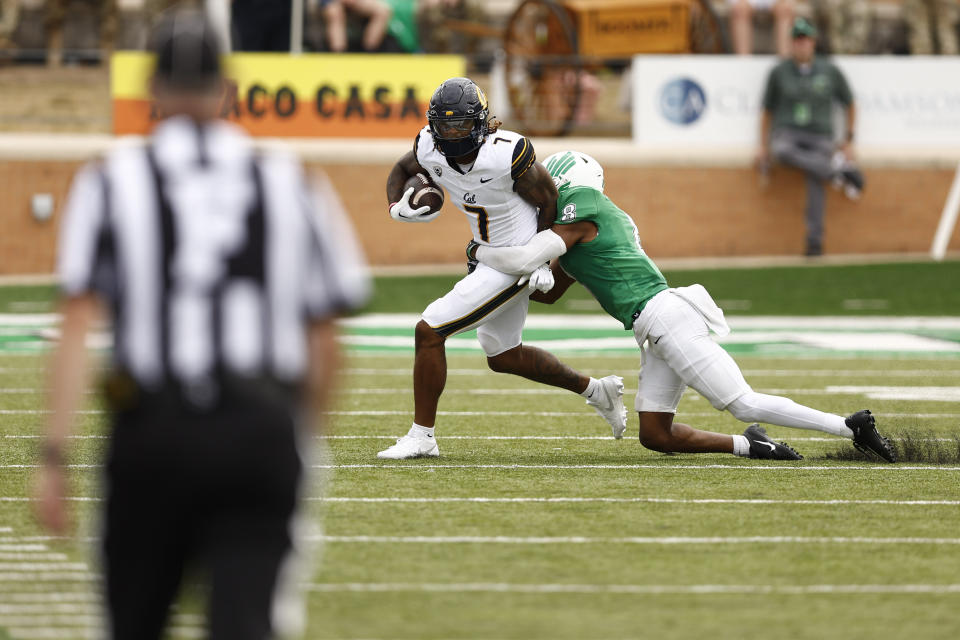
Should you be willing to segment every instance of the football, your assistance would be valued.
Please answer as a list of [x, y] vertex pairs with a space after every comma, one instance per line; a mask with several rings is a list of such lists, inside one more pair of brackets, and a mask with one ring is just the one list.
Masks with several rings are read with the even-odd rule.
[[429, 213], [434, 213], [440, 210], [444, 201], [444, 192], [429, 176], [423, 173], [417, 173], [410, 177], [404, 186], [404, 192], [412, 187], [414, 191], [411, 195], [409, 201], [410, 206], [415, 210], [423, 206], [429, 206]]

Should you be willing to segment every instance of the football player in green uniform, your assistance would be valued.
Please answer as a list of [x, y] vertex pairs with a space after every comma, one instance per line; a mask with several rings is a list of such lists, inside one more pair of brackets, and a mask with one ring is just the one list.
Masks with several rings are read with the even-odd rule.
[[549, 304], [560, 298], [573, 282], [580, 281], [600, 303], [604, 310], [633, 332], [643, 355], [635, 406], [639, 414], [639, 439], [645, 447], [662, 452], [724, 452], [746, 457], [785, 460], [802, 458], [790, 446], [771, 440], [759, 424], [751, 424], [742, 435], [728, 435], [699, 430], [674, 420], [681, 395], [687, 386], [694, 388], [718, 410], [727, 410], [738, 420], [820, 431], [851, 439], [858, 450], [892, 463], [897, 460], [888, 440], [878, 433], [873, 415], [865, 409], [846, 418], [805, 407], [787, 398], [754, 392], [735, 362], [709, 335], [711, 331], [721, 336], [730, 332], [722, 312], [701, 284], [671, 289], [662, 274], [642, 249], [637, 228], [631, 218], [603, 194], [604, 183], [603, 168], [592, 157], [572, 150], [552, 155], [543, 163], [557, 184], [559, 196], [554, 224], [523, 246], [503, 247], [468, 245], [468, 256], [506, 273], [529, 274], [551, 259], [556, 286], [531, 298]]

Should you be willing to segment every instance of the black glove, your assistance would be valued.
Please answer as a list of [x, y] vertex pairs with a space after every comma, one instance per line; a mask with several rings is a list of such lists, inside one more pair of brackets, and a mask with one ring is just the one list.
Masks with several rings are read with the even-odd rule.
[[478, 260], [474, 257], [471, 256], [472, 252], [481, 245], [472, 238], [466, 247], [467, 265], [467, 273], [470, 274], [475, 270], [478, 264]]

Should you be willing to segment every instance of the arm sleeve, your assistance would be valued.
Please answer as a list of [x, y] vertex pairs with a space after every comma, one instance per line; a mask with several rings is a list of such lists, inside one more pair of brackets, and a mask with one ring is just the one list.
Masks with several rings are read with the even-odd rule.
[[536, 160], [535, 152], [532, 143], [525, 137], [519, 140], [515, 146], [512, 157], [511, 172], [511, 178], [515, 181], [519, 178], [533, 165]]
[[833, 70], [835, 78], [835, 90], [834, 94], [836, 99], [846, 106], [848, 106], [853, 103], [853, 95], [845, 76], [839, 68], [833, 65]]
[[74, 296], [90, 292], [95, 288], [95, 268], [99, 258], [101, 238], [106, 220], [105, 176], [98, 165], [87, 165], [80, 170], [75, 177], [65, 206], [58, 243], [57, 276], [63, 295]]
[[479, 261], [501, 272], [519, 275], [530, 273], [546, 262], [566, 253], [567, 249], [566, 244], [560, 236], [551, 230], [547, 229], [537, 234], [525, 245], [505, 247], [499, 247], [481, 246], [477, 248], [476, 256]]
[[302, 198], [311, 229], [308, 269], [305, 292], [307, 313], [312, 319], [322, 319], [332, 316], [356, 311], [365, 305], [371, 294], [371, 283], [369, 269], [346, 213], [334, 188], [325, 175], [315, 186], [313, 190], [309, 190], [304, 186]]

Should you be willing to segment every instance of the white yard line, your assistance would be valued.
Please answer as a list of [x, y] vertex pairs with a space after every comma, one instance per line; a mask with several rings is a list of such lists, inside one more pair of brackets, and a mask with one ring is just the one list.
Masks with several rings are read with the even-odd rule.
[[[931, 500], [849, 499], [795, 500], [714, 498], [594, 497], [422, 497], [381, 497], [306, 497], [307, 501], [335, 503], [397, 503], [404, 504], [463, 503], [498, 504], [558, 503], [681, 504], [801, 505], [841, 506], [846, 505], [936, 506], [960, 506], [960, 500]], [[28, 560], [33, 559], [66, 560], [67, 555], [55, 553], [45, 554], [11, 553], [0, 552], [0, 560]], [[71, 501], [102, 502], [102, 497], [71, 497], [66, 499]], [[34, 500], [26, 497], [0, 497], [0, 501], [25, 502]]]
[[[443, 440], [536, 441], [561, 441], [565, 440], [580, 441], [613, 441], [610, 435], [596, 436], [564, 435], [442, 435]], [[397, 439], [397, 433], [391, 434], [339, 434], [317, 435], [313, 438], [324, 440], [393, 440]], [[792, 442], [842, 442], [846, 439], [837, 436], [831, 437], [804, 436], [799, 437], [790, 435], [788, 439]], [[39, 439], [46, 436], [32, 434], [4, 434], [3, 439]], [[91, 439], [98, 440], [107, 439], [111, 436], [99, 434], [68, 436], [73, 439]], [[945, 437], [938, 438], [920, 438], [921, 441], [936, 442], [954, 442], [955, 438]], [[930, 417], [949, 417], [955, 414], [930, 414]], [[875, 414], [875, 416], [883, 417], [887, 414]], [[705, 416], [718, 415], [715, 413], [705, 414]], [[695, 414], [682, 414], [688, 417]], [[960, 413], [955, 415], [960, 418]]]
[[[315, 469], [374, 469], [390, 471], [412, 471], [432, 469], [498, 469], [521, 470], [545, 470], [549, 469], [564, 470], [589, 469], [594, 470], [703, 470], [708, 469], [725, 470], [758, 471], [790, 470], [795, 471], [849, 471], [854, 470], [885, 471], [960, 471], [960, 466], [914, 466], [878, 464], [874, 466], [788, 466], [762, 465], [750, 466], [728, 465], [655, 465], [651, 464], [595, 465], [584, 464], [556, 465], [486, 464], [385, 464], [353, 464], [311, 465]], [[0, 469], [34, 469], [43, 466], [38, 464], [0, 464]], [[97, 464], [68, 464], [65, 468], [81, 470], [101, 469], [105, 465]]]
[[[960, 376], [960, 369], [931, 370], [927, 367], [917, 369], [889, 369], [865, 371], [853, 370], [807, 369], [742, 369], [744, 376], [793, 377], [823, 377], [834, 376], [860, 379], [868, 377], [874, 377], [887, 379], [893, 377], [928, 377], [937, 378], [947, 376]], [[406, 368], [347, 368], [341, 371], [349, 375], [404, 376], [412, 376], [412, 361], [411, 366]], [[502, 378], [487, 368], [456, 368], [447, 370], [447, 375], [464, 376], [496, 376]], [[639, 369], [639, 352], [635, 358]], [[605, 360], [609, 359], [607, 355], [599, 357]], [[575, 356], [566, 354], [567, 359]]]
[[639, 470], [644, 469], [674, 471], [703, 470], [774, 471], [881, 471], [885, 472], [908, 471], [960, 471], [960, 466], [913, 466], [882, 464], [871, 465], [817, 466], [759, 465], [754, 466], [740, 465], [666, 465], [641, 464], [607, 465], [531, 465], [509, 464], [419, 464], [415, 462], [411, 464], [362, 464], [312, 465], [315, 469], [373, 469], [389, 471], [412, 471], [436, 469], [499, 469], [522, 470], [575, 470], [579, 469], [602, 470]]
[[40, 603], [10, 604], [4, 603], [0, 603], [0, 615], [29, 614], [67, 614], [92, 613], [101, 610], [94, 602], [72, 603], [58, 603], [42, 602]]
[[[556, 465], [486, 464], [385, 464], [353, 464], [311, 465], [315, 469], [374, 469], [388, 471], [411, 471], [439, 469], [497, 469], [520, 470], [575, 470], [579, 469], [602, 470], [640, 470], [644, 469], [657, 470], [706, 470], [773, 471], [783, 470], [798, 471], [885, 471], [889, 472], [906, 471], [960, 471], [960, 466], [914, 466], [878, 464], [874, 466], [810, 466], [762, 465], [750, 466], [728, 465], [655, 465], [651, 464], [595, 465], [582, 464]], [[43, 466], [38, 464], [0, 464], [0, 469], [35, 469]], [[96, 464], [72, 464], [63, 466], [70, 469], [85, 470], [101, 469], [104, 465]]]
[[33, 562], [21, 561], [19, 562], [0, 562], [0, 572], [7, 571], [85, 571], [89, 569], [87, 563], [77, 562]]
[[87, 571], [61, 572], [50, 572], [43, 571], [39, 572], [0, 572], [0, 582], [82, 582], [92, 581], [98, 578], [97, 574]]
[[334, 543], [441, 544], [505, 544], [536, 545], [573, 544], [625, 544], [648, 545], [732, 544], [736, 545], [749, 544], [833, 544], [898, 545], [960, 545], [960, 538], [891, 537], [887, 538], [865, 537], [852, 537], [756, 536], [730, 537], [715, 536], [707, 537], [595, 537], [573, 536], [548, 537], [474, 536], [369, 536], [365, 535], [345, 536], [319, 535], [307, 538], [311, 541]]
[[639, 497], [627, 498], [605, 497], [515, 497], [511, 498], [493, 497], [424, 497], [420, 498], [398, 497], [315, 497], [307, 500], [336, 503], [487, 503], [498, 504], [561, 503], [636, 503], [659, 504], [733, 504], [756, 505], [877, 505], [914, 506], [960, 506], [960, 500], [914, 500], [860, 499], [790, 500], [756, 499], [690, 498], [647, 498]]
[[63, 553], [53, 553], [39, 552], [35, 553], [23, 552], [4, 552], [0, 551], [0, 561], [30, 560], [35, 561], [65, 561], [69, 558]]
[[98, 596], [95, 592], [81, 591], [74, 592], [38, 592], [22, 593], [12, 592], [3, 594], [4, 600], [8, 603], [39, 603], [39, 606], [51, 606], [51, 603], [96, 603], [100, 601]]
[[728, 584], [669, 585], [593, 584], [534, 584], [512, 583], [313, 583], [306, 585], [306, 589], [313, 592], [374, 592], [502, 593], [569, 594], [628, 594], [651, 595], [742, 594], [809, 595], [826, 594], [960, 594], [960, 584], [836, 584], [800, 585]]

